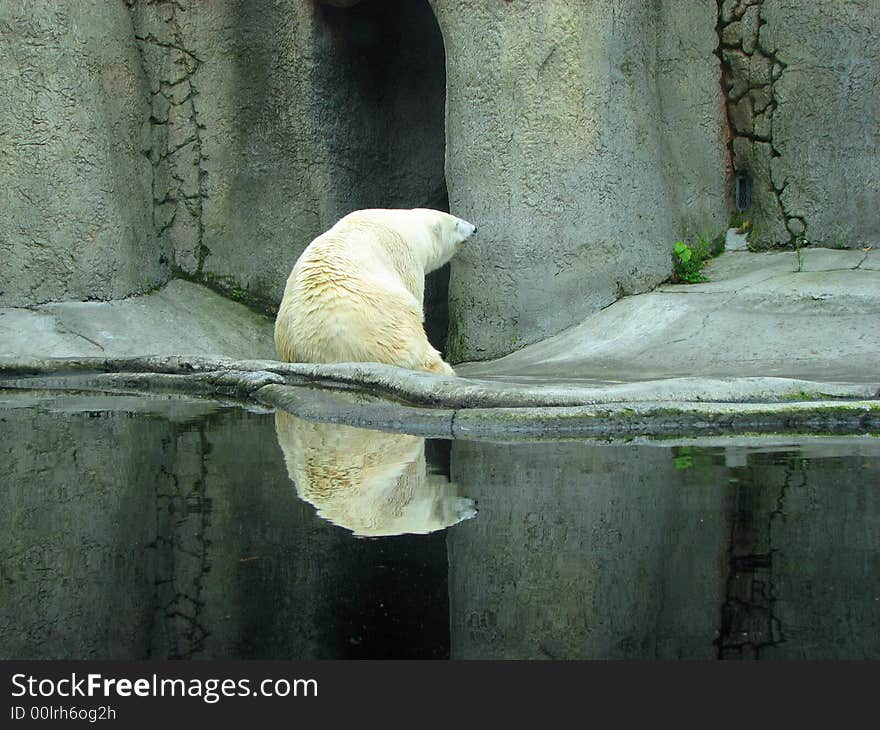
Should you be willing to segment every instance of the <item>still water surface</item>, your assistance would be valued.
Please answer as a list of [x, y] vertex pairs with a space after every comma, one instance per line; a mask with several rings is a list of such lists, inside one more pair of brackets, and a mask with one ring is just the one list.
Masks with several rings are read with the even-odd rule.
[[587, 441], [508, 443], [430, 441], [188, 401], [30, 394], [0, 396], [0, 658], [764, 658], [880, 658], [880, 439], [869, 437], [606, 443]]

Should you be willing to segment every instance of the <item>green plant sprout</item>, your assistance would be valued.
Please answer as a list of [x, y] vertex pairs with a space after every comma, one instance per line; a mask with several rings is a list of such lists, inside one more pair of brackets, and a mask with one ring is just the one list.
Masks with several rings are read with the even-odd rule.
[[701, 272], [702, 266], [711, 253], [711, 243], [703, 237], [698, 237], [697, 243], [692, 247], [680, 240], [675, 242], [672, 255], [673, 265], [673, 281], [690, 284], [708, 281], [707, 277]]

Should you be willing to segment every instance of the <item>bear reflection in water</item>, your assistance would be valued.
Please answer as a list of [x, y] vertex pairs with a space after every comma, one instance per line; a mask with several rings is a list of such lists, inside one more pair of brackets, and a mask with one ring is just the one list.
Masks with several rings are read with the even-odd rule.
[[280, 410], [276, 415], [276, 430], [289, 475], [302, 499], [315, 506], [320, 517], [352, 531], [356, 536], [367, 537], [407, 534], [425, 534], [443, 529], [477, 515], [473, 500], [459, 495], [457, 486], [442, 475], [428, 472], [426, 463], [424, 438], [409, 435], [385, 433], [342, 425], [309, 422]]

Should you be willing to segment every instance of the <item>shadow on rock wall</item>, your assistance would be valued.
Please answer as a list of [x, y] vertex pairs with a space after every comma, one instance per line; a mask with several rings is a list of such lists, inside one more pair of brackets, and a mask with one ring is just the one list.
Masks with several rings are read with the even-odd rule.
[[443, 207], [445, 199], [444, 162], [445, 75], [443, 42], [428, 3], [396, 0], [344, 8], [292, 1], [273, 4], [226, 2], [132, 4], [132, 18], [152, 90], [153, 165], [158, 234], [174, 248], [176, 265], [184, 272], [228, 291], [235, 289], [270, 308], [280, 300], [288, 273], [307, 242], [352, 210], [371, 207]]

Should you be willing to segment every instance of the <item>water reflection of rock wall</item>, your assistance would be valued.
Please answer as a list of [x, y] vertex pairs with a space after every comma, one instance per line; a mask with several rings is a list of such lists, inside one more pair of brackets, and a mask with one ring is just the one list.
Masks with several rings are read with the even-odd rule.
[[798, 455], [747, 454], [743, 449], [684, 452], [648, 446], [614, 447], [571, 443], [512, 445], [455, 443], [451, 475], [478, 501], [479, 518], [452, 529], [449, 537], [452, 658], [655, 658], [880, 656], [880, 588], [880, 513], [876, 488], [880, 466], [876, 443], [871, 457], [839, 458], [853, 449], [836, 445], [836, 459], [814, 449]]
[[678, 656], [709, 658], [716, 654], [713, 643], [723, 589], [720, 573], [725, 527], [721, 516], [725, 485], [693, 478], [672, 487], [676, 471], [668, 451], [652, 448], [613, 448], [572, 443], [505, 445], [455, 443], [452, 456], [452, 474], [476, 498], [479, 518], [459, 526], [449, 537], [452, 650], [453, 658], [560, 658]]
[[0, 410], [5, 432], [16, 435], [0, 444], [0, 472], [4, 475], [0, 498], [0, 658], [323, 658], [373, 656], [444, 656], [448, 649], [444, 535], [394, 538], [386, 541], [351, 540], [347, 533], [316, 518], [313, 507], [297, 499], [277, 446], [273, 418], [230, 409], [209, 414], [191, 408], [161, 409], [161, 416], [125, 412], [105, 398], [102, 404], [71, 407], [63, 414], [44, 407]]
[[[148, 652], [155, 555], [144, 551], [155, 535], [155, 491], [166, 488], [167, 476], [161, 473], [155, 456], [142, 450], [152, 425], [117, 414], [97, 419], [88, 411], [71, 420], [36, 410], [0, 411], [5, 438], [0, 441], [0, 581], [3, 599], [0, 603], [0, 658], [95, 658], [95, 645], [107, 647], [102, 656], [117, 658], [141, 657]], [[131, 444], [132, 448], [120, 449], [119, 443]]]
[[725, 658], [880, 658], [880, 446], [878, 439], [869, 439], [843, 449], [815, 443], [784, 455], [768, 453], [750, 455], [747, 462], [733, 470], [730, 511], [729, 574], [722, 616], [721, 656]]
[[0, 407], [0, 601], [0, 658], [282, 658], [443, 657], [460, 657], [880, 658], [880, 439], [817, 440], [787, 449], [694, 449], [554, 443], [505, 445], [454, 442], [451, 477], [479, 507], [478, 516], [441, 533], [361, 540], [317, 517], [313, 506], [297, 498], [277, 443], [274, 417], [228, 409], [105, 397], [43, 399], [1, 395]]

